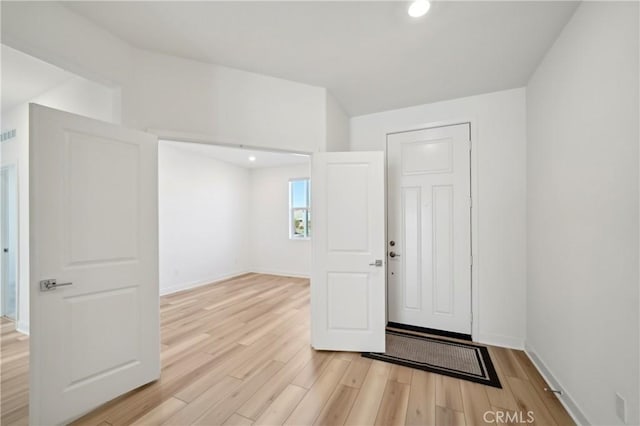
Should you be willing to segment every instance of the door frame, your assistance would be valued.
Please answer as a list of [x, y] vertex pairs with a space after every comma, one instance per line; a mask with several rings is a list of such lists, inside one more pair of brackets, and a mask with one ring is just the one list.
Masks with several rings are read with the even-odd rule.
[[[18, 328], [20, 321], [20, 238], [20, 211], [19, 176], [19, 165], [16, 163], [7, 163], [7, 164], [0, 166], [0, 171], [7, 171], [13, 174], [12, 184], [13, 182], [15, 221], [15, 247], [12, 247], [15, 252], [14, 260], [15, 274], [15, 318], [12, 319]], [[5, 299], [5, 288], [3, 285], [0, 291], [2, 294], [0, 298], [0, 315], [4, 315]], [[2, 215], [6, 215], [5, 207], [2, 205]], [[4, 279], [4, 271], [2, 271], [3, 277]]]
[[166, 130], [162, 129], [148, 128], [144, 131], [156, 135], [159, 141], [163, 140], [166, 141], [190, 143], [196, 143], [206, 145], [222, 146], [224, 147], [253, 150], [287, 154], [297, 154], [306, 155], [311, 158], [314, 153], [309, 151], [289, 149], [277, 148], [266, 146], [259, 146], [240, 143], [232, 143], [220, 141], [211, 135], [183, 132]]
[[[472, 321], [471, 330], [472, 341], [476, 341], [480, 338], [479, 327], [479, 293], [480, 283], [478, 270], [480, 262], [479, 249], [479, 208], [478, 155], [480, 146], [477, 128], [478, 120], [474, 117], [463, 117], [459, 119], [446, 120], [430, 122], [397, 128], [388, 130], [385, 134], [385, 142], [384, 146], [385, 158], [385, 173], [389, 164], [387, 162], [388, 140], [389, 136], [400, 133], [405, 133], [422, 130], [426, 130], [443, 127], [448, 127], [463, 124], [468, 124], [470, 128], [471, 151], [470, 160], [470, 182], [472, 203], [471, 212], [471, 254], [472, 258], [471, 273], [471, 301], [470, 312]], [[388, 200], [385, 200], [385, 224], [388, 220]], [[385, 176], [385, 183], [388, 188], [388, 176]], [[385, 312], [388, 319], [388, 303]], [[386, 281], [388, 295], [388, 277]], [[388, 241], [388, 234], [385, 239]]]

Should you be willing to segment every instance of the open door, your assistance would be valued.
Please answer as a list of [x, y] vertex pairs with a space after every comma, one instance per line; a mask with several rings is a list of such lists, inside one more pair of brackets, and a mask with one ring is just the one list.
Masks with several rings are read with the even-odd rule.
[[313, 250], [311, 285], [311, 342], [314, 349], [328, 350], [385, 352], [386, 305], [385, 264], [384, 152], [335, 152], [313, 154], [312, 171], [312, 218], [311, 227]]
[[155, 136], [32, 104], [30, 108], [30, 379], [30, 424], [63, 424], [126, 392], [158, 378], [160, 374], [157, 188], [157, 141]]

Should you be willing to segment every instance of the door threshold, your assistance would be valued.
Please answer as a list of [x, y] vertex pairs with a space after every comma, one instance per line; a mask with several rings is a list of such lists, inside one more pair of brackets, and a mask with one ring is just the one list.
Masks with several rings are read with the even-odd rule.
[[462, 333], [448, 331], [422, 327], [412, 325], [396, 323], [397, 322], [388, 322], [387, 327], [423, 333], [462, 340], [472, 341], [471, 335]]

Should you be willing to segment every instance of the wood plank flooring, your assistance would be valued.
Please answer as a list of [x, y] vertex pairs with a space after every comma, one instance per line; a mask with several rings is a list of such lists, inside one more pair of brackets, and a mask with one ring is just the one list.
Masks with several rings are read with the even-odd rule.
[[[466, 425], [485, 424], [484, 413], [490, 411], [488, 419], [493, 422], [496, 413], [509, 413], [512, 424], [527, 418], [527, 411], [533, 411], [534, 424], [548, 426], [574, 424], [554, 395], [544, 391], [545, 382], [523, 352], [494, 347], [489, 349], [503, 387], [498, 389], [431, 373], [363, 358], [359, 354], [315, 351], [309, 347], [309, 280], [254, 274], [249, 274], [231, 280], [167, 296], [161, 297], [162, 354], [162, 376], [159, 380], [113, 400], [76, 421], [76, 425], [290, 425]], [[1, 419], [1, 425], [28, 424], [28, 339], [16, 331], [10, 321], [1, 322]]]
[[0, 425], [10, 424], [23, 425], [28, 424], [28, 387], [29, 347], [28, 336], [20, 333], [15, 330], [14, 322], [0, 317]]

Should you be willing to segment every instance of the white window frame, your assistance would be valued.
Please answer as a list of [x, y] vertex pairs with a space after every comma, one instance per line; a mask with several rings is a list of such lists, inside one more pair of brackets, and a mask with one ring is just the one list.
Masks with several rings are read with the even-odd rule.
[[[289, 213], [289, 239], [298, 241], [299, 240], [308, 240], [312, 237], [309, 228], [309, 222], [308, 224], [311, 208], [310, 200], [311, 186], [310, 177], [300, 177], [298, 178], [293, 178], [289, 179], [288, 185], [289, 195], [289, 203], [288, 207]], [[293, 207], [293, 187], [292, 183], [298, 181], [307, 181], [307, 194], [306, 207]], [[294, 210], [307, 210], [307, 225], [305, 229], [307, 235], [303, 236], [296, 236], [294, 226], [293, 218], [293, 214]]]

